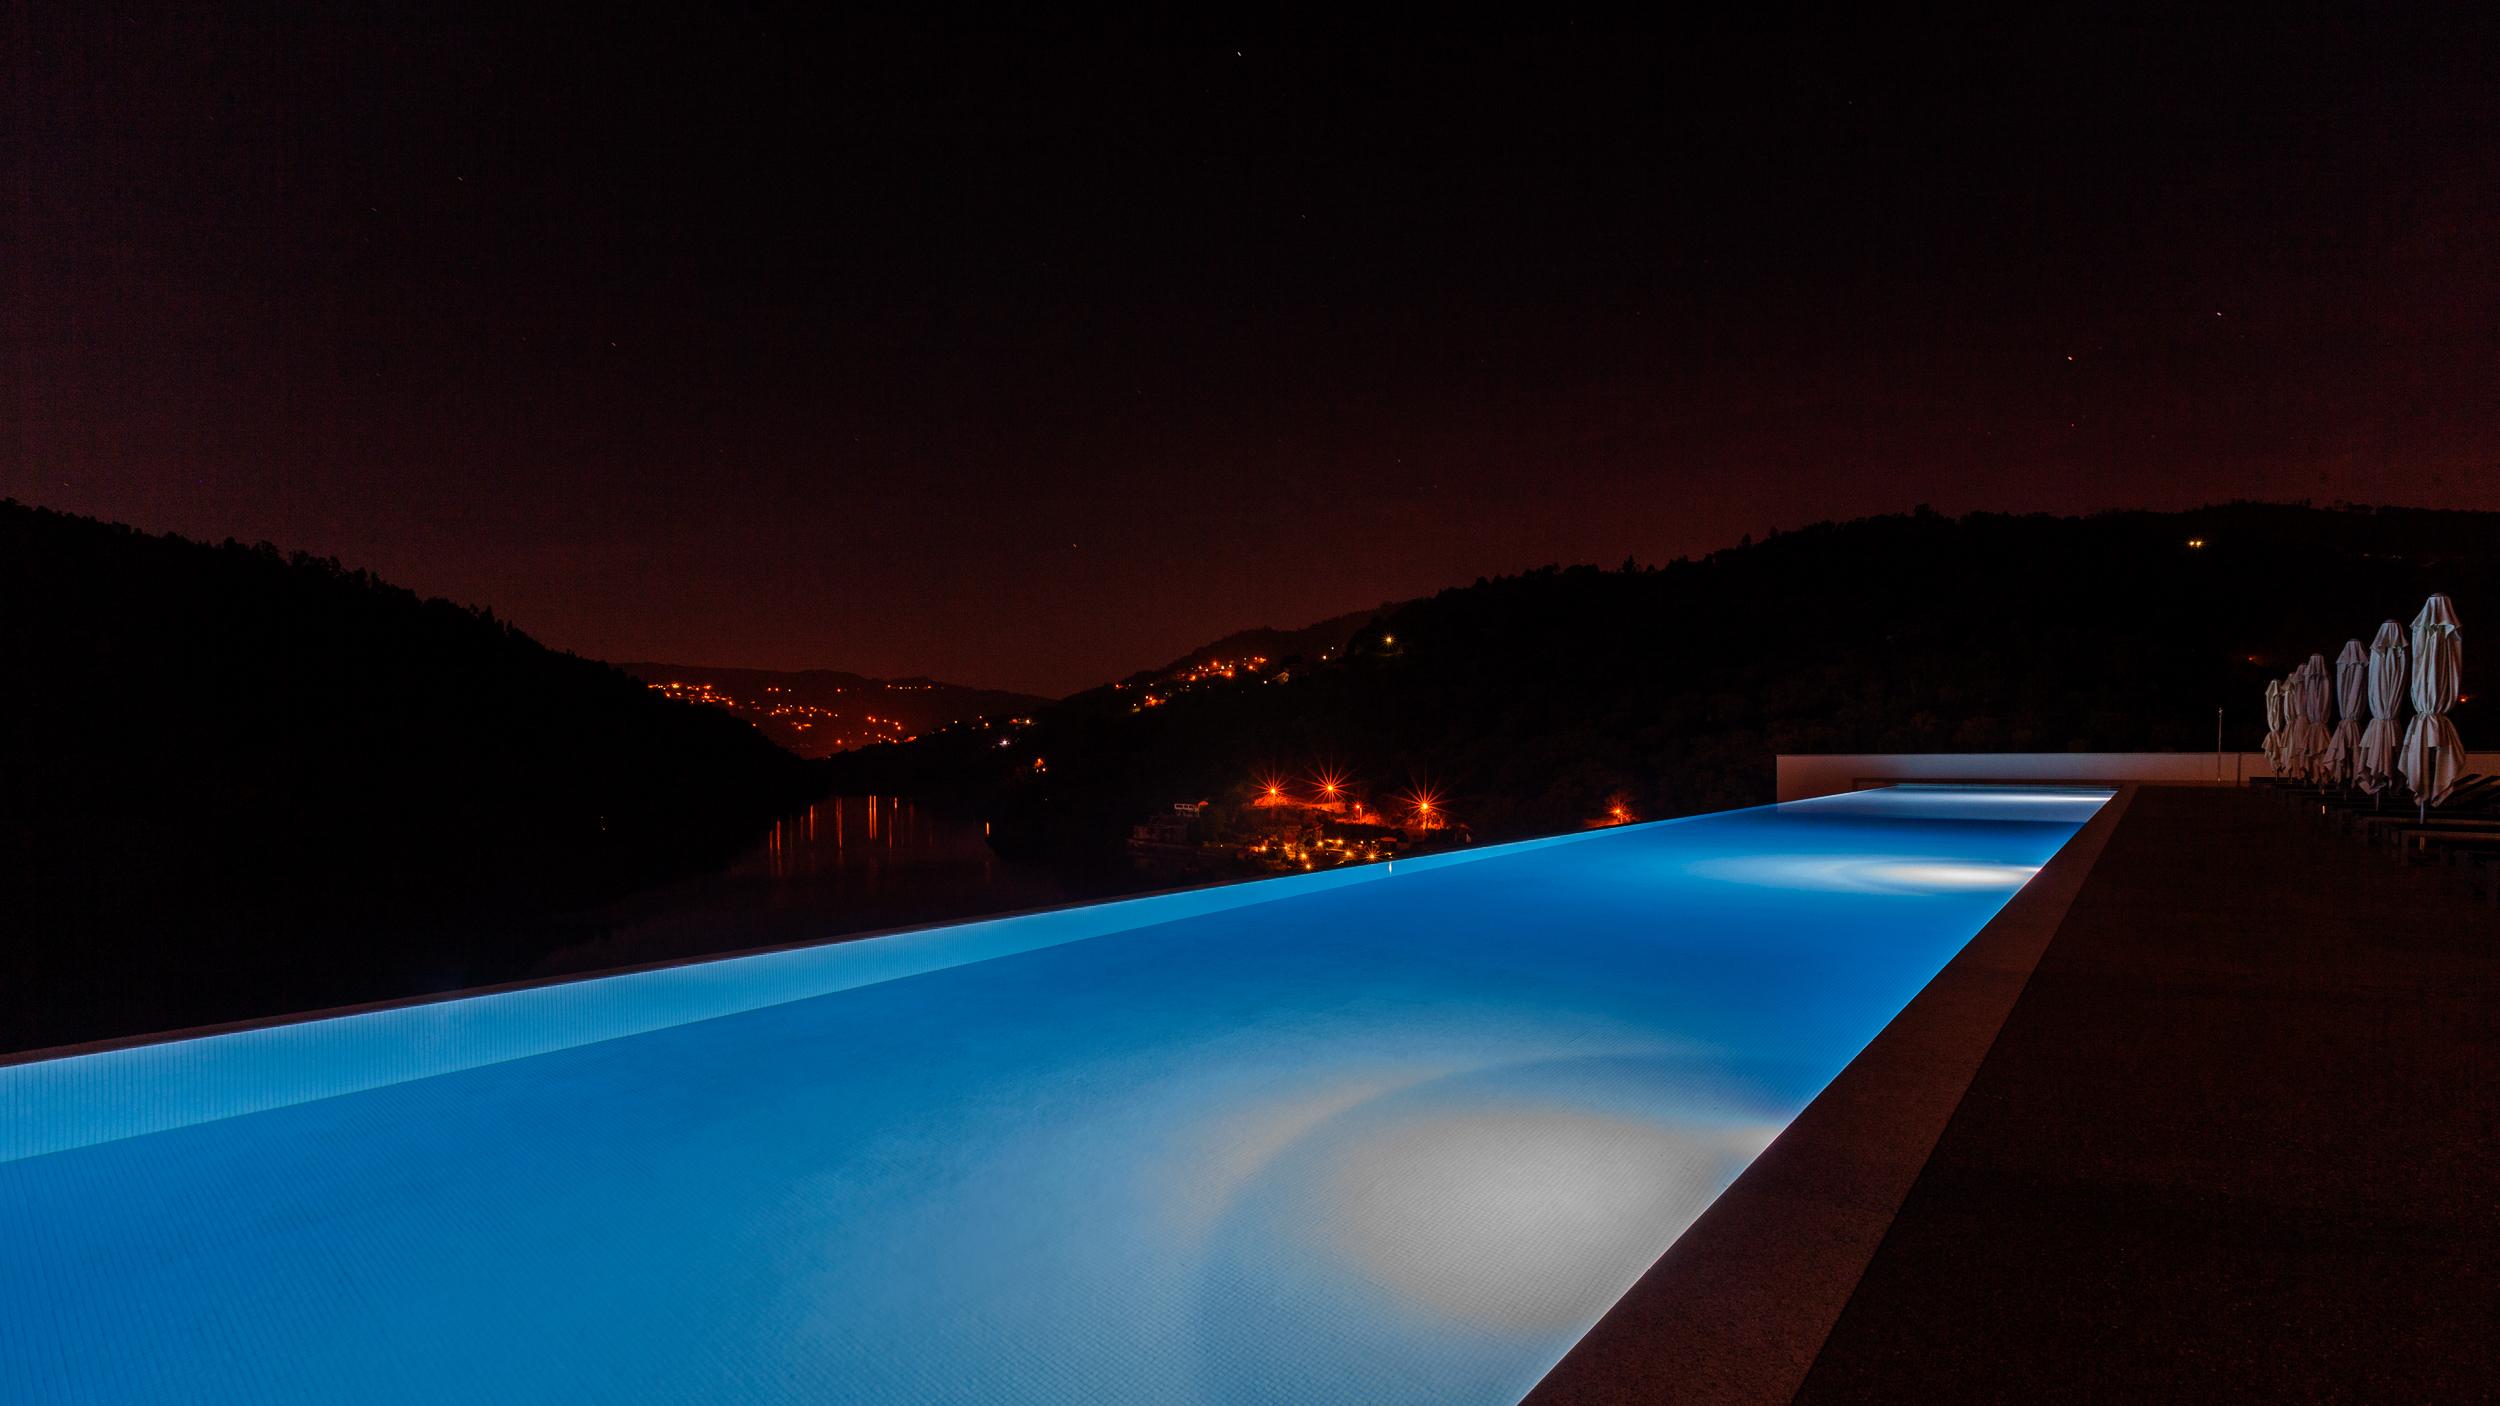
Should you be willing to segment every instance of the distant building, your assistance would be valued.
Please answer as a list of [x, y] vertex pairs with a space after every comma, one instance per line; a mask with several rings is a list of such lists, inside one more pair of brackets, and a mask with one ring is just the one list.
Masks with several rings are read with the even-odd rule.
[[1169, 813], [1150, 816], [1142, 823], [1132, 827], [1131, 842], [1133, 846], [1187, 846], [1193, 844], [1192, 827], [1208, 804], [1203, 801], [1183, 801], [1173, 803]]

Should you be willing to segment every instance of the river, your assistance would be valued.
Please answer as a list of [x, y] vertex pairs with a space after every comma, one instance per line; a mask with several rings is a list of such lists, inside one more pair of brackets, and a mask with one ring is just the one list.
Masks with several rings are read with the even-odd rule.
[[1001, 858], [987, 845], [984, 822], [938, 816], [906, 798], [887, 796], [830, 797], [776, 821], [747, 852], [716, 873], [654, 889], [577, 918], [592, 934], [557, 949], [538, 963], [533, 975], [571, 974], [914, 926], [1140, 892], [1174, 882], [1116, 867], [1089, 870]]

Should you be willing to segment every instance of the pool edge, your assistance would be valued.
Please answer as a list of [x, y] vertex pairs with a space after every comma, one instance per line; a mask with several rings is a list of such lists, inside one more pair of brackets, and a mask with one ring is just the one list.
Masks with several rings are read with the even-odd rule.
[[1635, 1402], [1786, 1403], [1794, 1397], [1955, 1111], [2138, 790], [2131, 782], [2116, 792], [1792, 1122], [1789, 1126], [1528, 1393], [1522, 1406], [1611, 1406]]
[[[1182, 921], [1215, 910], [1249, 907], [1633, 832], [1680, 826], [1726, 811], [1572, 831], [1376, 863], [1058, 904], [1016, 912], [662, 960], [598, 973], [572, 973], [26, 1053], [0, 1058], [0, 1163], [345, 1095], [901, 979], [963, 964]], [[292, 1062], [298, 1077], [273, 1088], [268, 1079], [272, 1060], [310, 1050], [317, 1058]], [[49, 1123], [38, 1114], [65, 1097], [88, 1102], [72, 1124]], [[653, 985], [679, 973], [693, 973], [695, 984], [672, 992]], [[753, 970], [760, 964], [811, 964], [813, 972]]]
[[[1744, 810], [1775, 808], [1776, 802], [1762, 805], [1542, 835], [1299, 874], [1248, 875], [1139, 891], [808, 937], [746, 947], [683, 954], [585, 970], [527, 975], [496, 982], [435, 990], [12, 1051], [0, 1051], [0, 1070], [63, 1059], [151, 1047], [544, 989], [977, 926], [1273, 884], [1286, 885], [1311, 880], [1357, 882], [1390, 878], [1401, 861], [1414, 873], [1496, 857], [1509, 852], [1694, 821]], [[1259, 904], [1299, 895], [1298, 889], [1250, 901]]]

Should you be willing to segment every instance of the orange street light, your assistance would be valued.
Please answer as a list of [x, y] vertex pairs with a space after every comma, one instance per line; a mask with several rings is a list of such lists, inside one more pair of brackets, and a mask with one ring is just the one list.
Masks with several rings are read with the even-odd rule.
[[1409, 794], [1413, 808], [1415, 823], [1427, 832], [1440, 828], [1448, 823], [1445, 818], [1446, 810], [1439, 795], [1428, 787], [1418, 785]]

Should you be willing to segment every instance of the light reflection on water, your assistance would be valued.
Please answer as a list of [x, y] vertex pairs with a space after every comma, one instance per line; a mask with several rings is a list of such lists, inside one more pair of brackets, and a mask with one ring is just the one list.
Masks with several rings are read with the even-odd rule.
[[[766, 876], [785, 880], [828, 872], [856, 871], [873, 881], [894, 864], [899, 853], [903, 867], [977, 860], [977, 871], [952, 876], [987, 883], [996, 879], [995, 854], [982, 839], [977, 823], [924, 818], [915, 802], [895, 796], [829, 797], [797, 813], [776, 818], [758, 846], [724, 871], [731, 876], [752, 871], [759, 862]], [[861, 843], [854, 845], [848, 839], [854, 812], [862, 819]]]
[[1760, 854], [1695, 861], [1688, 870], [1696, 876], [1726, 882], [1780, 888], [1910, 895], [1997, 891], [2010, 893], [2029, 881], [2038, 871], [2039, 865], [1972, 861], [1928, 855], [1880, 854], [1801, 855]]

